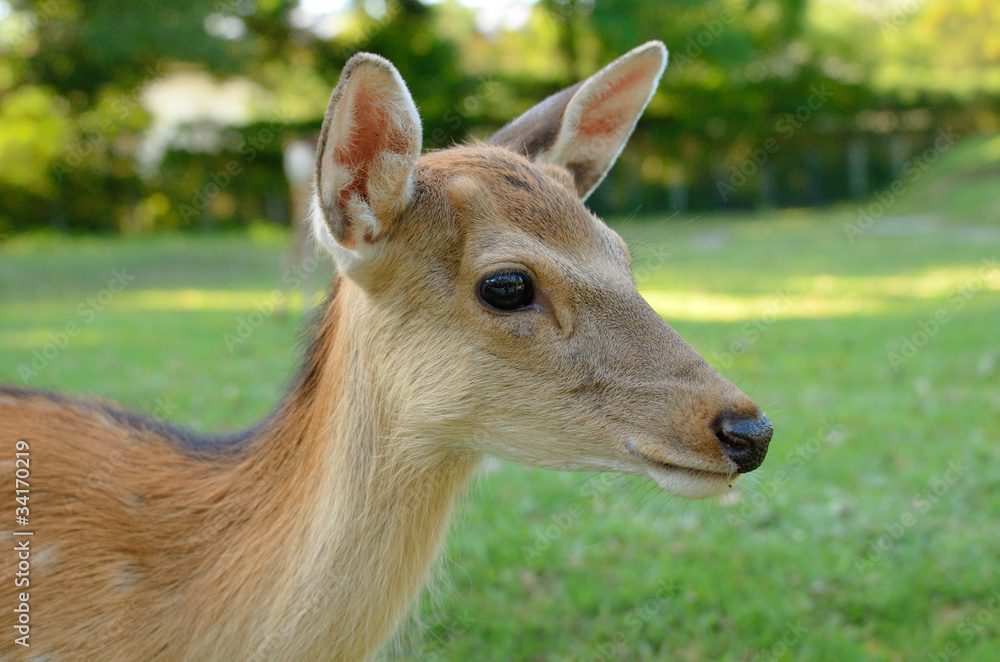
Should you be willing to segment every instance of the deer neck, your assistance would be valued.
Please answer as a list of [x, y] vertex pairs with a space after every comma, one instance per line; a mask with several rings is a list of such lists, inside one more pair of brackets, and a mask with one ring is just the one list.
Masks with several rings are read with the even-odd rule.
[[[323, 312], [300, 374], [281, 407], [263, 429], [254, 466], [256, 485], [275, 486], [275, 467], [282, 467], [289, 494], [282, 505], [304, 504], [292, 557], [279, 562], [296, 574], [281, 598], [271, 600], [277, 612], [268, 617], [277, 627], [261, 645], [268, 649], [261, 659], [271, 659], [285, 650], [289, 659], [363, 659], [392, 631], [419, 590], [443, 538], [453, 505], [478, 463], [478, 455], [440, 451], [411, 437], [412, 427], [404, 418], [405, 403], [386, 380], [386, 369], [374, 354], [379, 345], [366, 314], [366, 297], [352, 282], [341, 279]], [[287, 555], [288, 538], [274, 551]]]

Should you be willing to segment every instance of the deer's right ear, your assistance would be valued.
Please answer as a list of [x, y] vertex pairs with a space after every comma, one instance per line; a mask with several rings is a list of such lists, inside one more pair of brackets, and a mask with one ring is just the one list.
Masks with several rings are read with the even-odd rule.
[[369, 255], [410, 201], [413, 188], [412, 176], [421, 148], [421, 123], [415, 104], [399, 73], [388, 60], [373, 54], [359, 53], [348, 61], [332, 94], [322, 127], [317, 150], [313, 227], [318, 238], [333, 254], [339, 266], [344, 267]]
[[539, 163], [546, 163], [566, 168], [573, 176], [579, 196], [585, 200], [601, 181], [614, 163], [655, 91], [667, 61], [667, 50], [660, 41], [651, 41], [628, 52], [586, 80], [553, 95], [531, 109], [496, 133], [488, 142], [506, 147]]

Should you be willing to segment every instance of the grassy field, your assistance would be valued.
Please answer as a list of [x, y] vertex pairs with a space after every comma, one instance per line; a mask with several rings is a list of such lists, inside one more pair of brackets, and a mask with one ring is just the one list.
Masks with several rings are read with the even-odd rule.
[[[644, 480], [547, 472], [501, 463], [488, 463], [472, 490], [447, 547], [442, 590], [422, 604], [424, 622], [399, 657], [416, 660], [995, 660], [1000, 649], [1000, 269], [1000, 225], [974, 220], [883, 218], [860, 224], [858, 210], [777, 213], [751, 218], [651, 218], [615, 224], [633, 249], [636, 276], [644, 295], [689, 342], [761, 404], [776, 425], [770, 455], [734, 498], [694, 503], [668, 497]], [[201, 430], [234, 429], [267, 413], [292, 372], [305, 316], [302, 296], [285, 288], [303, 274], [279, 267], [284, 235], [258, 230], [247, 235], [106, 239], [22, 238], [0, 246], [0, 380], [105, 396]], [[324, 289], [330, 268], [324, 263], [311, 273]]]

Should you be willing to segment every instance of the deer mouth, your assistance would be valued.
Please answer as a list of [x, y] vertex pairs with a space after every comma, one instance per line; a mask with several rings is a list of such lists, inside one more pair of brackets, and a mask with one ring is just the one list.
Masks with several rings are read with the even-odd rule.
[[721, 494], [729, 490], [739, 478], [739, 474], [723, 473], [680, 466], [649, 459], [644, 465], [646, 474], [664, 490], [691, 499], [704, 498]]
[[653, 458], [635, 448], [633, 443], [628, 443], [629, 448], [639, 461], [645, 474], [664, 490], [683, 497], [695, 499], [704, 498], [721, 494], [731, 489], [740, 476], [734, 472], [722, 472], [678, 465]]

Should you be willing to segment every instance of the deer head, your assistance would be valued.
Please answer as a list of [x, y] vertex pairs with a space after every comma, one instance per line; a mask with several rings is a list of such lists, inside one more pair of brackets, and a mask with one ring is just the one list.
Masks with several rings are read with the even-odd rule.
[[384, 58], [361, 53], [349, 61], [331, 98], [321, 134], [317, 159], [314, 230], [333, 256], [350, 295], [351, 334], [373, 367], [369, 377], [378, 383], [373, 415], [389, 417], [400, 447], [420, 458], [449, 453], [488, 453], [529, 465], [562, 470], [609, 470], [649, 476], [664, 489], [692, 498], [725, 492], [739, 474], [755, 469], [764, 459], [772, 427], [753, 401], [720, 375], [646, 303], [635, 288], [626, 243], [582, 204], [613, 164], [655, 90], [668, 58], [663, 44], [652, 41], [624, 55], [588, 79], [550, 97], [499, 131], [490, 141], [421, 155], [421, 119], [397, 70]]

